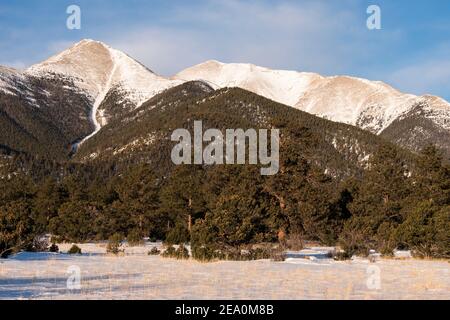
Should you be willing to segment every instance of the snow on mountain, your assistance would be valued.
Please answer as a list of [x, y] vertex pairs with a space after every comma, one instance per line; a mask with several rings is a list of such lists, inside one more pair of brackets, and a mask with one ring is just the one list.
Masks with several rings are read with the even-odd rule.
[[113, 60], [116, 66], [116, 71], [112, 83], [112, 87], [120, 92], [124, 93], [125, 97], [131, 102], [138, 106], [152, 97], [164, 90], [180, 84], [182, 83], [182, 81], [176, 80], [171, 80], [157, 75], [138, 62], [132, 59], [121, 51], [109, 48]]
[[21, 71], [8, 67], [0, 66], [0, 90], [6, 94], [15, 95], [22, 89], [26, 89], [28, 86], [26, 77]]
[[[346, 76], [326, 77], [313, 73], [269, 69], [249, 64], [227, 64], [212, 60], [189, 68], [169, 79], [159, 76], [121, 51], [112, 48], [101, 42], [90, 40], [83, 40], [70, 48], [22, 72], [11, 68], [0, 67], [0, 92], [23, 95], [30, 104], [38, 106], [34, 99], [33, 90], [40, 90], [30, 85], [35, 77], [50, 80], [63, 80], [64, 88], [88, 99], [92, 107], [91, 120], [95, 127], [94, 132], [83, 140], [83, 142], [95, 135], [109, 120], [121, 117], [158, 93], [187, 81], [198, 80], [205, 81], [215, 88], [232, 87], [239, 87], [273, 100], [330, 120], [357, 126], [377, 134], [384, 134], [389, 127], [391, 136], [396, 131], [391, 128], [400, 121], [409, 121], [412, 127], [408, 130], [426, 132], [423, 136], [436, 137], [438, 130], [450, 131], [450, 104], [441, 98], [429, 95], [419, 96], [403, 93], [382, 82]], [[414, 117], [428, 120], [416, 125], [410, 120]]]
[[427, 118], [431, 119], [435, 123], [445, 129], [450, 131], [450, 111], [449, 102], [439, 97], [434, 96], [430, 95], [425, 95], [421, 97], [421, 99], [425, 106], [424, 111], [428, 112]]
[[186, 81], [197, 80], [204, 80], [217, 89], [225, 87], [240, 87], [284, 104], [294, 106], [298, 101], [299, 94], [306, 91], [314, 83], [322, 79], [320, 75], [312, 73], [301, 73], [293, 71], [276, 70], [272, 70], [250, 64], [226, 64], [213, 60], [186, 69], [178, 74], [173, 78]]
[[380, 133], [386, 128], [399, 116], [413, 107], [416, 102], [417, 97], [408, 94], [404, 94], [381, 82], [373, 82], [363, 79], [344, 76], [338, 76], [323, 79], [312, 87], [308, 88], [306, 92], [303, 92], [294, 106], [304, 111], [335, 121], [358, 126], [376, 133]]
[[392, 122], [406, 113], [419, 103], [424, 103], [430, 112], [427, 117], [450, 129], [450, 104], [441, 98], [430, 96], [419, 97], [409, 94], [405, 94], [382, 82], [345, 76], [325, 77], [312, 73], [277, 70], [273, 70], [248, 64], [226, 64], [212, 60], [189, 68], [177, 74], [174, 78], [185, 81], [196, 80], [204, 80], [217, 88], [228, 87], [239, 87], [253, 92], [273, 100], [328, 119], [334, 121], [355, 125], [380, 135]]
[[32, 84], [28, 75], [22, 71], [8, 67], [0, 66], [0, 92], [8, 95], [19, 96], [24, 99], [28, 105], [35, 107], [40, 108], [40, 106], [35, 96], [35, 92], [36, 88]]
[[101, 94], [114, 88], [119, 90], [124, 94], [124, 98], [135, 104], [137, 106], [144, 102], [157, 93], [180, 83], [179, 81], [173, 81], [157, 75], [121, 51], [112, 48], [101, 42], [90, 40], [83, 40], [74, 46], [51, 58], [41, 63], [34, 65], [26, 71], [32, 75], [47, 76], [57, 75], [73, 79], [76, 86], [85, 91], [93, 101]]
[[12, 69], [5, 67], [0, 66], [0, 90], [8, 94], [12, 94], [12, 95], [16, 94], [10, 89], [14, 89], [14, 80], [17, 76], [17, 72], [13, 69]]
[[81, 42], [41, 63], [31, 66], [26, 72], [31, 76], [48, 78], [59, 77], [73, 81], [74, 87], [86, 95], [93, 104], [91, 118], [96, 130], [82, 141], [87, 140], [97, 133], [106, 123], [105, 110], [98, 110], [110, 91], [118, 94], [120, 98], [116, 103], [126, 103], [137, 107], [161, 91], [182, 83], [178, 80], [170, 80], [157, 75], [121, 51], [112, 48], [101, 42], [90, 40], [82, 40]]

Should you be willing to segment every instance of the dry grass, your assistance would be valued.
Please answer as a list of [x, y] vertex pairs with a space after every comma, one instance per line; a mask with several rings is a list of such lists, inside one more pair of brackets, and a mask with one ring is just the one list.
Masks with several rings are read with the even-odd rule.
[[[382, 260], [372, 265], [362, 259], [340, 262], [328, 261], [310, 261], [302, 259], [291, 262], [280, 262], [262, 261], [240, 262], [223, 261], [210, 263], [199, 263], [191, 260], [185, 261], [176, 260], [147, 255], [148, 250], [154, 246], [126, 248], [124, 256], [109, 256], [104, 254], [105, 250], [104, 246], [86, 244], [81, 246], [84, 256], [48, 255], [42, 261], [40, 254], [30, 255], [23, 259], [15, 258], [0, 263], [0, 298], [7, 299], [193, 299], [387, 299], [450, 299], [450, 283], [449, 264], [445, 261], [409, 260]], [[82, 275], [82, 290], [74, 291], [68, 290], [66, 286], [68, 266], [79, 265]], [[381, 288], [373, 291], [367, 287], [367, 267], [375, 265], [380, 268]], [[66, 250], [65, 245], [60, 245], [61, 251]]]

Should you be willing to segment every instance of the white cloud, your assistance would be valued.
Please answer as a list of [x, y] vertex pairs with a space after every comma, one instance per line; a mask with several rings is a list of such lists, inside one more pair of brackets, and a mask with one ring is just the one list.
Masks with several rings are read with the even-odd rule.
[[120, 36], [107, 41], [111, 46], [125, 52], [145, 65], [157, 73], [167, 75], [171, 75], [183, 69], [188, 65], [203, 61], [214, 55], [213, 49], [204, 45], [203, 40], [200, 35], [195, 32], [182, 30], [176, 30], [160, 28], [153, 28], [141, 29], [130, 33], [125, 36]]
[[[428, 92], [449, 97], [450, 88], [449, 61], [450, 51], [448, 47], [434, 48], [421, 47], [413, 52], [408, 52], [399, 60], [399, 53], [406, 48], [404, 39], [408, 39], [407, 29], [384, 28], [380, 31], [368, 31], [366, 27], [367, 14], [364, 5], [355, 0], [328, 1], [324, 0], [285, 1], [272, 1], [207, 0], [200, 2], [174, 5], [157, 20], [141, 20], [128, 23], [127, 28], [119, 27], [112, 29], [108, 24], [89, 33], [92, 38], [103, 41], [127, 53], [159, 74], [169, 76], [193, 65], [212, 59], [228, 62], [238, 62], [251, 63], [272, 68], [317, 72], [325, 75], [348, 74], [387, 82], [405, 91], [417, 94]], [[72, 45], [72, 41], [52, 41], [40, 55], [44, 57], [57, 53]], [[8, 65], [24, 67], [20, 61]]]
[[450, 93], [450, 59], [438, 59], [436, 60], [431, 60], [399, 69], [392, 74], [389, 79], [391, 83], [404, 91], [422, 95], [423, 94], [434, 94], [448, 97]]
[[443, 97], [449, 99], [450, 95], [450, 46], [447, 42], [432, 47], [424, 48], [424, 50], [411, 58], [405, 57], [405, 62], [388, 76], [388, 81], [393, 85], [406, 92], [410, 92], [418, 95], [429, 94], [438, 95]]

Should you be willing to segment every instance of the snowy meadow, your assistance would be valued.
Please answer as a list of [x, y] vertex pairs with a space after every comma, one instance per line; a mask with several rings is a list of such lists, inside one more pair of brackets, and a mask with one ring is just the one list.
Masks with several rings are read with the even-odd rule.
[[[449, 262], [437, 260], [393, 259], [381, 259], [374, 263], [361, 258], [340, 262], [325, 258], [289, 258], [282, 262], [276, 262], [265, 260], [240, 262], [228, 261], [201, 263], [191, 260], [177, 260], [148, 255], [148, 251], [155, 246], [161, 247], [161, 244], [150, 243], [140, 247], [127, 247], [124, 254], [119, 256], [107, 255], [104, 244], [81, 244], [83, 255], [69, 255], [65, 254], [71, 245], [60, 245], [61, 253], [20, 253], [0, 262], [0, 299], [164, 299], [365, 299], [450, 299], [450, 291]], [[79, 272], [79, 286], [76, 285]]]

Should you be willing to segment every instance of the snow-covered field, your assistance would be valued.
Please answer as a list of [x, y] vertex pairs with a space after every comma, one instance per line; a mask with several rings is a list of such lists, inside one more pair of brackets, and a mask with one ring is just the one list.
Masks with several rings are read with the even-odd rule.
[[[72, 256], [64, 254], [38, 253], [21, 253], [6, 260], [0, 260], [0, 299], [264, 299], [450, 299], [450, 265], [448, 261], [404, 260], [380, 260], [373, 264], [363, 259], [341, 262], [320, 258], [311, 260], [291, 258], [284, 262], [276, 262], [268, 261], [199, 263], [191, 260], [181, 261], [146, 255], [155, 244], [148, 244], [144, 247], [126, 248], [126, 254], [122, 256], [110, 256], [105, 254], [105, 244], [85, 244], [80, 246], [84, 255]], [[77, 271], [80, 271], [80, 289], [76, 289]], [[71, 245], [60, 245], [61, 252], [66, 252]]]

